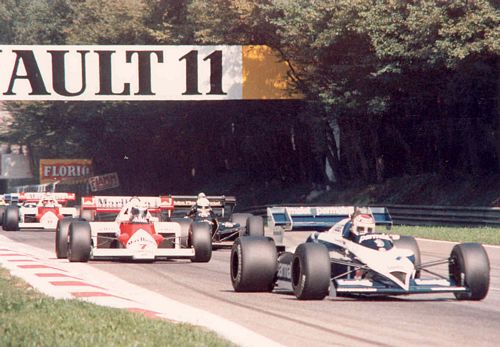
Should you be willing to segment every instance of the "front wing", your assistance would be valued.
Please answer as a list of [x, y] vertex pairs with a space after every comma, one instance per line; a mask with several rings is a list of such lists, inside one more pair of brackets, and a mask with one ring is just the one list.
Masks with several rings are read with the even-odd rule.
[[111, 259], [109, 258], [118, 259], [147, 260], [172, 259], [190, 258], [195, 256], [195, 250], [192, 248], [160, 248], [148, 250], [135, 250], [129, 249], [107, 248], [93, 248], [91, 252], [91, 259]]
[[419, 294], [442, 293], [447, 293], [466, 292], [467, 288], [461, 286], [457, 286], [453, 283], [445, 279], [414, 279], [410, 280], [409, 290], [405, 290], [397, 286], [388, 285], [380, 282], [367, 279], [355, 280], [357, 279], [339, 279], [335, 280], [331, 280], [330, 289], [330, 296], [353, 295], [398, 295]]

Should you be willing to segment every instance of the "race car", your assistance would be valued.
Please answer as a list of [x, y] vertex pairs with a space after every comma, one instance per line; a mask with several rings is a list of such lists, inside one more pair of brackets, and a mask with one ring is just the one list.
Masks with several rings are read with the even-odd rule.
[[[283, 290], [292, 291], [299, 300], [320, 300], [328, 296], [377, 296], [435, 293], [453, 293], [458, 300], [483, 300], [489, 291], [489, 259], [482, 245], [475, 243], [456, 244], [448, 258], [422, 263], [419, 248], [415, 239], [410, 236], [401, 236], [375, 232], [375, 219], [368, 209], [363, 209], [338, 222], [326, 232], [314, 232], [292, 252], [286, 251], [278, 247], [272, 238], [260, 237], [238, 238], [231, 249], [231, 279], [234, 290], [238, 292]], [[428, 268], [444, 264], [448, 264], [448, 277], [440, 276]], [[432, 275], [428, 278], [422, 278], [423, 273]]]
[[14, 231], [25, 228], [55, 229], [58, 221], [65, 217], [78, 217], [78, 210], [74, 207], [68, 207], [68, 203], [75, 201], [75, 194], [63, 192], [23, 192], [19, 193], [6, 194], [4, 198], [9, 201], [9, 205], [5, 207], [2, 219], [2, 224], [3, 230]]
[[[208, 224], [210, 228], [212, 237], [212, 249], [231, 247], [236, 238], [247, 235], [260, 236], [264, 236], [264, 225], [263, 218], [259, 216], [255, 216], [249, 213], [233, 213], [236, 203], [235, 197], [229, 196], [205, 196], [202, 192], [197, 196], [191, 196], [185, 195], [173, 196], [174, 200], [174, 206], [173, 217], [177, 222], [181, 218], [187, 217], [196, 222], [203, 222]], [[196, 208], [202, 200], [208, 206], [200, 206]]]
[[[204, 223], [191, 223], [187, 220], [183, 223], [163, 221], [164, 215], [168, 215], [173, 208], [173, 199], [169, 197], [119, 197], [96, 196], [82, 198], [82, 211], [91, 211], [81, 214], [90, 217], [90, 221], [83, 218], [67, 218], [60, 220], [57, 226], [55, 242], [56, 254], [57, 258], [66, 258], [71, 262], [86, 262], [90, 259], [126, 259], [152, 261], [162, 259], [171, 259], [184, 258], [189, 259], [193, 262], [209, 262], [212, 253], [210, 231]], [[115, 220], [102, 221], [99, 215], [104, 213], [107, 217], [118, 210]]]

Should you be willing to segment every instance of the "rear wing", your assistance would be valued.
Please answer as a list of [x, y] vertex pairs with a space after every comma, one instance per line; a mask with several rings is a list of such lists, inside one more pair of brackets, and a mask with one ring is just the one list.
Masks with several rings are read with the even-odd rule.
[[[282, 228], [286, 231], [302, 230], [321, 231], [328, 229], [343, 219], [348, 218], [355, 211], [355, 206], [324, 206], [320, 207], [267, 207], [268, 226], [273, 227], [278, 227]], [[377, 225], [384, 225], [390, 228], [392, 225], [392, 219], [386, 207], [370, 207], [369, 209], [373, 216]]]
[[[229, 196], [222, 195], [218, 196], [206, 196], [214, 213], [220, 217], [228, 217], [232, 212], [236, 204], [236, 198], [233, 196]], [[175, 214], [187, 214], [196, 203], [197, 199], [197, 195], [173, 195], [174, 202]]]
[[174, 208], [173, 198], [169, 196], [94, 196], [84, 196], [81, 201], [81, 211], [90, 211], [93, 215], [103, 213], [119, 213], [123, 206], [129, 203], [134, 198], [139, 199], [140, 203], [146, 205], [150, 213], [160, 213], [166, 211], [170, 213]]
[[4, 194], [4, 199], [12, 204], [19, 202], [38, 202], [43, 199], [52, 199], [56, 200], [59, 204], [65, 204], [69, 201], [75, 201], [76, 197], [75, 193], [59, 192], [22, 192], [18, 193]]

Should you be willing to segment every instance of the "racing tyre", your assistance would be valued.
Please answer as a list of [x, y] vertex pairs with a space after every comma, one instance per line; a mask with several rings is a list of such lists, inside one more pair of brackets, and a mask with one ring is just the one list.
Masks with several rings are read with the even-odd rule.
[[[421, 264], [421, 255], [419, 247], [417, 242], [415, 238], [412, 236], [401, 235], [399, 239], [393, 240], [393, 244], [398, 248], [405, 249], [407, 249], [413, 252], [414, 256], [413, 262], [416, 268], [419, 268]], [[416, 270], [415, 278], [420, 278], [421, 272], [420, 270]]]
[[273, 239], [265, 237], [258, 237], [249, 236], [236, 238], [231, 250], [230, 266], [231, 280], [234, 290], [238, 292], [269, 292], [273, 290], [276, 281], [277, 267], [277, 253], [275, 244]]
[[14, 231], [19, 230], [19, 208], [16, 206], [7, 206], [4, 213], [3, 220], [3, 230], [10, 231]]
[[453, 293], [458, 300], [481, 300], [485, 298], [489, 290], [490, 274], [490, 265], [488, 256], [483, 246], [477, 243], [462, 243], [454, 246], [450, 255], [449, 270], [450, 280], [459, 286], [467, 287], [467, 292]]
[[199, 222], [201, 223], [196, 222], [191, 224], [191, 243], [195, 251], [195, 255], [191, 259], [192, 262], [209, 262], [211, 258], [212, 252], [211, 231], [209, 223]]
[[330, 282], [330, 260], [328, 250], [324, 245], [317, 243], [303, 243], [298, 246], [295, 252], [292, 263], [292, 285], [295, 296], [301, 300], [322, 300], [328, 295]]
[[71, 223], [76, 220], [73, 218], [63, 218], [58, 221], [56, 228], [55, 244], [56, 256], [60, 259], [67, 258], [68, 248], [68, 243], [69, 227]]
[[248, 213], [235, 213], [231, 215], [230, 220], [232, 223], [236, 223], [240, 225], [239, 234], [239, 236], [243, 236], [247, 235], [246, 228], [245, 228], [247, 225], [247, 221], [249, 217], [253, 216], [252, 214]]
[[253, 216], [248, 217], [246, 221], [246, 234], [249, 236], [264, 236], [264, 222], [262, 217], [260, 216], [255, 216], [251, 215]]
[[69, 240], [67, 256], [70, 262], [86, 262], [90, 259], [91, 245], [91, 233], [90, 224], [86, 221], [73, 221], [69, 227]]
[[0, 206], [0, 225], [4, 224], [3, 223], [3, 220], [6, 207], [7, 206], [2, 206], [4, 205]]

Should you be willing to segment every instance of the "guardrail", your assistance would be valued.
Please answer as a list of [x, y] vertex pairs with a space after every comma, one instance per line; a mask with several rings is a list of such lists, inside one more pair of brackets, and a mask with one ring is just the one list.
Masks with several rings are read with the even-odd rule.
[[[395, 225], [430, 226], [492, 226], [500, 227], [500, 207], [468, 207], [446, 206], [429, 206], [407, 205], [381, 205], [377, 204], [372, 206], [381, 207], [387, 207]], [[268, 206], [329, 206], [325, 204], [274, 204], [263, 206], [255, 206], [242, 209], [238, 212], [246, 212], [264, 216]]]

